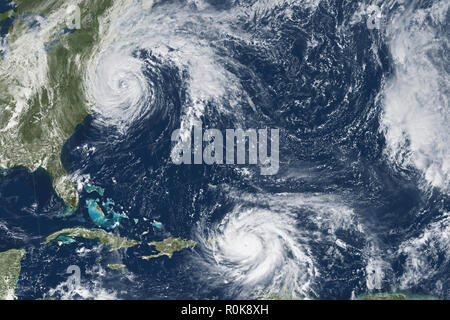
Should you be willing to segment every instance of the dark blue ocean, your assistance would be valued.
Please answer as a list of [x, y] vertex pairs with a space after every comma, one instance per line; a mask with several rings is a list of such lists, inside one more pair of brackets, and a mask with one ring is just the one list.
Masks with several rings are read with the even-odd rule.
[[[103, 195], [80, 188], [79, 208], [70, 216], [64, 216], [65, 205], [52, 188], [51, 178], [43, 168], [33, 172], [21, 167], [2, 170], [0, 174], [0, 251], [16, 248], [26, 249], [16, 293], [18, 299], [34, 299], [46, 296], [70, 298], [168, 299], [214, 299], [254, 298], [247, 291], [264, 292], [266, 287], [273, 291], [271, 276], [258, 283], [247, 282], [245, 273], [236, 277], [211, 263], [210, 250], [202, 242], [200, 229], [214, 228], [240, 207], [252, 207], [277, 212], [277, 206], [284, 206], [297, 215], [296, 225], [303, 236], [301, 243], [314, 265], [314, 273], [306, 289], [293, 292], [317, 299], [350, 299], [367, 293], [398, 292], [448, 299], [450, 295], [450, 273], [448, 228], [432, 229], [450, 211], [450, 199], [444, 188], [435, 187], [425, 188], [420, 169], [397, 170], [387, 158], [385, 151], [388, 146], [382, 123], [384, 104], [377, 99], [388, 81], [396, 76], [395, 62], [387, 39], [380, 30], [368, 28], [365, 21], [352, 22], [360, 7], [359, 1], [321, 1], [313, 8], [290, 1], [273, 1], [278, 4], [258, 15], [250, 12], [252, 4], [259, 2], [205, 0], [210, 12], [228, 12], [237, 6], [250, 14], [240, 16], [229, 28], [243, 31], [256, 41], [265, 41], [263, 48], [221, 29], [220, 34], [203, 29], [205, 20], [180, 26], [180, 32], [195, 33], [212, 50], [227, 72], [234, 75], [257, 110], [244, 98], [240, 103], [240, 114], [221, 112], [217, 101], [208, 101], [200, 118], [206, 128], [280, 128], [280, 170], [276, 176], [260, 176], [258, 167], [218, 165], [174, 165], [170, 159], [172, 131], [178, 129], [189, 100], [189, 73], [166, 61], [147, 48], [135, 48], [134, 57], [143, 61], [143, 73], [153, 91], [151, 106], [120, 136], [116, 128], [99, 124], [97, 111], [86, 117], [62, 148], [61, 159], [74, 184], [99, 186], [105, 190]], [[46, 236], [63, 228], [79, 226], [90, 228], [98, 227], [90, 217], [86, 203], [87, 199], [114, 200], [114, 212], [127, 214], [117, 227], [108, 230], [114, 234], [142, 241], [141, 245], [113, 252], [94, 241], [80, 239], [60, 246], [55, 242], [42, 246]], [[147, 242], [162, 240], [171, 236], [198, 241], [196, 248], [179, 251], [170, 259], [165, 256], [147, 261], [140, 256], [152, 254]], [[337, 201], [352, 211], [352, 222], [364, 228], [323, 226], [314, 217], [328, 206], [338, 215]], [[160, 1], [154, 12], [164, 11], [166, 6], [188, 11], [194, 17], [200, 9], [190, 1]], [[80, 266], [81, 286], [77, 289], [65, 287], [66, 269], [71, 265]], [[412, 268], [412, 246], [424, 257], [420, 268]], [[320, 205], [294, 204], [303, 195], [319, 199]], [[415, 1], [410, 10], [424, 10], [432, 6], [435, 1]], [[386, 25], [398, 9], [398, 4], [384, 9]], [[105, 267], [108, 263], [124, 263], [127, 269], [112, 272]], [[10, 21], [0, 23], [0, 35], [4, 37]], [[429, 238], [422, 237], [430, 229], [443, 234]], [[295, 255], [287, 249], [282, 259], [290, 262]], [[344, 249], [335, 245], [333, 238], [347, 244]], [[9, 9], [2, 0], [0, 13]], [[234, 261], [229, 270], [241, 270]], [[153, 220], [162, 223], [161, 229], [152, 225]], [[256, 238], [263, 238], [255, 228]], [[245, 167], [251, 175], [241, 173]], [[297, 274], [289, 268], [286, 274]]]

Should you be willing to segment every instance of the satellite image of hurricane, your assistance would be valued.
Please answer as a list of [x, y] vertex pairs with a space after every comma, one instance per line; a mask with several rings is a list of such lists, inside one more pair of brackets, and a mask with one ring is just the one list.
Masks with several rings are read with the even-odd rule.
[[0, 0], [0, 300], [266, 300], [450, 299], [450, 0]]

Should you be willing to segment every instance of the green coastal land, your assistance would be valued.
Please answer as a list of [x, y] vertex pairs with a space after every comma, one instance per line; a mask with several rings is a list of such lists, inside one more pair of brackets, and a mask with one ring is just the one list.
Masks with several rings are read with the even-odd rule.
[[[101, 229], [88, 229], [80, 227], [71, 228], [63, 229], [48, 236], [43, 244], [47, 244], [53, 241], [59, 241], [59, 237], [61, 236], [72, 239], [77, 238], [82, 238], [90, 240], [96, 240], [106, 246], [110, 246], [110, 251], [118, 250], [124, 248], [129, 248], [140, 244], [140, 242], [135, 240], [124, 238], [125, 237], [116, 236]], [[62, 245], [66, 242], [61, 241]]]
[[284, 294], [267, 294], [260, 297], [258, 297], [258, 300], [298, 300], [304, 300], [304, 298], [298, 297], [294, 295]]
[[256, 298], [258, 300], [303, 300], [306, 298], [298, 296], [297, 296], [290, 291], [286, 286], [278, 292], [268, 292]]
[[[60, 153], [65, 142], [74, 132], [75, 128], [88, 114], [89, 108], [83, 83], [84, 75], [84, 67], [91, 56], [95, 47], [100, 41], [100, 33], [108, 28], [108, 18], [100, 25], [99, 20], [115, 2], [111, 0], [90, 0], [78, 1], [81, 15], [81, 28], [71, 32], [61, 32], [67, 25], [71, 17], [68, 12], [78, 2], [53, 0], [42, 1], [34, 0], [15, 0], [17, 10], [3, 14], [1, 18], [16, 17], [8, 32], [7, 41], [8, 51], [0, 61], [0, 90], [2, 94], [0, 98], [0, 167], [7, 168], [23, 166], [34, 172], [39, 167], [45, 168], [51, 176], [54, 189], [67, 206], [67, 215], [78, 207], [78, 192], [61, 162]], [[26, 20], [17, 18], [25, 15], [33, 17], [42, 22], [38, 32], [31, 32]]]
[[405, 292], [396, 292], [392, 293], [385, 293], [369, 294], [360, 296], [355, 300], [435, 300], [436, 298], [432, 296], [427, 295], [423, 295], [413, 294]]
[[0, 300], [4, 300], [6, 299], [10, 300], [14, 299], [15, 295], [15, 291], [17, 282], [19, 278], [21, 267], [21, 262], [25, 255], [25, 249], [13, 249], [5, 252], [0, 252]]
[[154, 246], [158, 253], [154, 255], [142, 256], [142, 259], [147, 260], [160, 257], [165, 255], [171, 258], [175, 252], [180, 251], [186, 248], [195, 247], [197, 243], [192, 240], [186, 240], [179, 238], [170, 237], [159, 242], [150, 242], [149, 245]]
[[122, 269], [126, 267], [124, 264], [108, 264], [107, 267], [112, 270], [118, 270]]
[[406, 295], [398, 293], [378, 293], [380, 294], [370, 295], [365, 295], [358, 298], [357, 300], [407, 300], [407, 299]]

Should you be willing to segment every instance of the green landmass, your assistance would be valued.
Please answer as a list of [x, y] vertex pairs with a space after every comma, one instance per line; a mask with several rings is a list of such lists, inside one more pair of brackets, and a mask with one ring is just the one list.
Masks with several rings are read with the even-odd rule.
[[[394, 293], [384, 293], [368, 294], [362, 295], [356, 298], [356, 300], [434, 300], [435, 298], [431, 296], [413, 294], [405, 292], [396, 292]], [[257, 298], [259, 300], [303, 300], [306, 298], [296, 296], [291, 294], [285, 290], [280, 293], [270, 293], [262, 295]]]
[[264, 295], [258, 298], [258, 300], [304, 300], [303, 298], [291, 295], [284, 295], [270, 294], [266, 294], [268, 295]]
[[153, 258], [157, 258], [161, 256], [165, 255], [171, 258], [175, 252], [180, 251], [186, 248], [191, 247], [195, 247], [197, 243], [192, 240], [186, 240], [179, 238], [175, 238], [171, 237], [159, 242], [150, 242], [149, 245], [154, 247], [158, 253], [154, 255], [146, 256], [142, 256], [142, 259], [149, 260]]
[[48, 236], [43, 244], [48, 244], [49, 242], [57, 240], [61, 236], [68, 238], [82, 238], [92, 240], [97, 240], [104, 245], [110, 246], [110, 251], [113, 251], [124, 248], [129, 248], [134, 246], [140, 244], [140, 242], [135, 240], [129, 239], [122, 237], [116, 236], [101, 229], [88, 229], [80, 227], [71, 228], [63, 229]]
[[4, 20], [13, 16], [14, 15], [14, 11], [13, 10], [9, 10], [9, 11], [1, 13], [0, 14], [0, 21]]
[[262, 295], [257, 298], [259, 300], [303, 300], [306, 298], [302, 297], [295, 296], [288, 287], [284, 287], [278, 292], [269, 292]]
[[[0, 98], [0, 167], [7, 168], [23, 166], [34, 172], [39, 167], [45, 168], [51, 176], [54, 189], [67, 206], [67, 214], [71, 213], [78, 207], [78, 192], [61, 162], [60, 156], [63, 145], [87, 115], [89, 110], [83, 83], [84, 67], [91, 56], [95, 47], [99, 43], [101, 30], [98, 19], [113, 5], [114, 0], [84, 0], [79, 3], [81, 15], [81, 28], [71, 33], [59, 34], [67, 25], [68, 16], [67, 9], [75, 1], [45, 0], [14, 0], [18, 11], [13, 13], [17, 17], [27, 15], [43, 21], [43, 27], [37, 31], [30, 32], [27, 22], [22, 19], [15, 19], [7, 38], [9, 51], [0, 62], [0, 90], [2, 94]], [[101, 25], [103, 32], [109, 26]], [[106, 18], [107, 23], [112, 23]]]
[[362, 296], [356, 300], [407, 300], [407, 298], [404, 294], [386, 293], [381, 293], [373, 295], [368, 295]]
[[122, 269], [126, 267], [124, 264], [108, 264], [107, 267], [112, 270], [117, 270]]
[[21, 268], [21, 262], [24, 257], [26, 253], [24, 249], [14, 249], [4, 252], [0, 252], [0, 300], [10, 299], [14, 299], [16, 286], [20, 274]]
[[272, 293], [267, 293], [269, 294], [265, 294], [257, 298], [259, 300], [304, 300], [304, 298], [300, 297], [287, 293], [278, 293], [280, 294]]
[[394, 293], [386, 293], [368, 294], [359, 296], [356, 300], [435, 300], [436, 298], [431, 296], [425, 295], [421, 295], [413, 294], [406, 292], [398, 292]]

